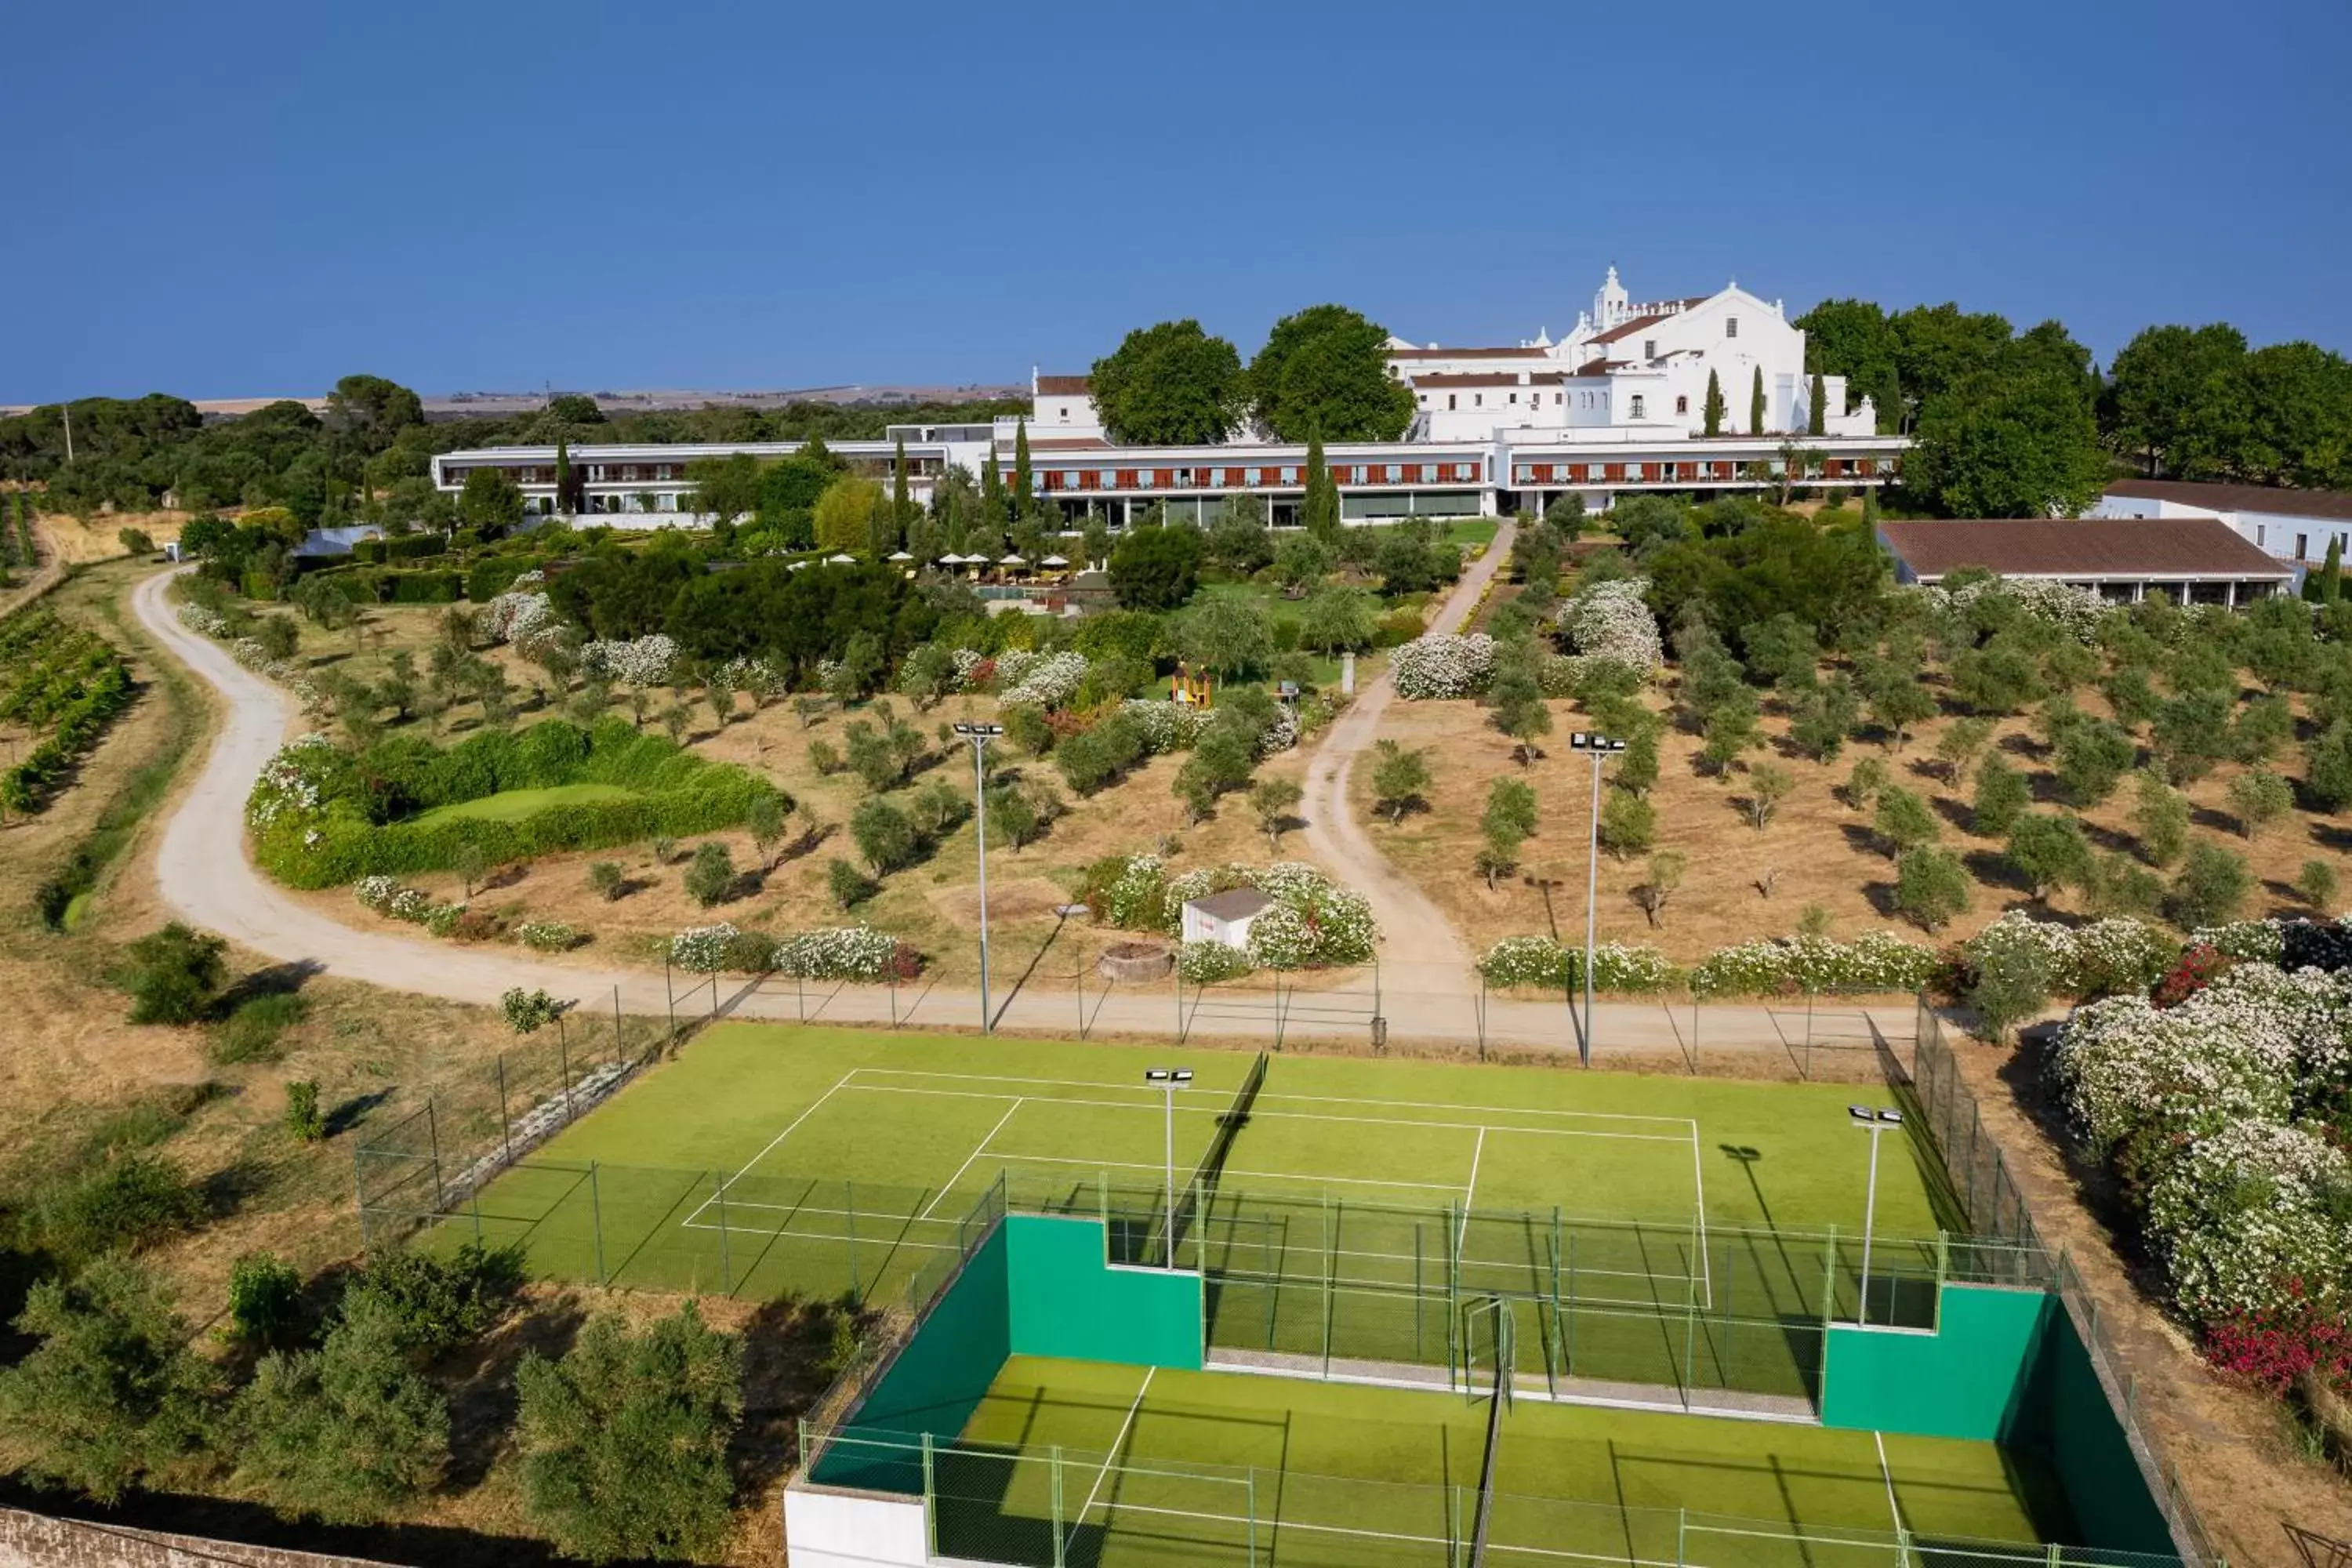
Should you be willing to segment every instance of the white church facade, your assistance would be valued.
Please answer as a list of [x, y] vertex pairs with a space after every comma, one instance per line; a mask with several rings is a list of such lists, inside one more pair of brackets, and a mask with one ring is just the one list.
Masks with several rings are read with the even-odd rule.
[[[1848, 410], [1843, 377], [1823, 377], [1821, 434], [1811, 435], [1813, 381], [1804, 371], [1805, 338], [1781, 308], [1732, 284], [1712, 295], [1644, 303], [1633, 301], [1613, 268], [1572, 330], [1555, 342], [1545, 332], [1512, 347], [1461, 347], [1390, 340], [1389, 373], [1414, 394], [1413, 419], [1398, 441], [1329, 444], [1326, 455], [1348, 521], [1538, 510], [1570, 491], [1598, 510], [1623, 493], [1777, 490], [1792, 457], [1805, 465], [1797, 482], [1834, 491], [1874, 489], [1895, 477], [1906, 439], [1880, 434], [1869, 399]], [[1116, 527], [1155, 505], [1207, 521], [1233, 494], [1256, 494], [1276, 524], [1292, 521], [1304, 500], [1306, 448], [1246, 430], [1213, 447], [1139, 447], [1111, 443], [1082, 375], [1033, 374], [1030, 414], [983, 426], [892, 427], [883, 441], [829, 443], [833, 451], [866, 471], [887, 470], [903, 438], [918, 500], [949, 465], [976, 473], [992, 458], [1009, 483], [1019, 426], [1026, 423], [1036, 490], [1071, 520], [1099, 512]], [[677, 512], [692, 505], [682, 478], [687, 461], [740, 451], [781, 457], [790, 446], [574, 447], [591, 510]], [[535, 510], [552, 505], [552, 448], [509, 447], [443, 454], [433, 461], [436, 485], [454, 492], [473, 467], [495, 466], [515, 473]], [[1706, 433], [1710, 376], [1723, 401], [1716, 435]]]

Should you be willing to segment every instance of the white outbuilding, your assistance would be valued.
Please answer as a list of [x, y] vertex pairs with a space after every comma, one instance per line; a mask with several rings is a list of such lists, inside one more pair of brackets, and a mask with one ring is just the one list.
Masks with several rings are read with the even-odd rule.
[[1214, 942], [1236, 950], [1246, 948], [1253, 922], [1274, 902], [1268, 895], [1255, 888], [1238, 888], [1185, 901], [1181, 910], [1181, 935], [1184, 942]]

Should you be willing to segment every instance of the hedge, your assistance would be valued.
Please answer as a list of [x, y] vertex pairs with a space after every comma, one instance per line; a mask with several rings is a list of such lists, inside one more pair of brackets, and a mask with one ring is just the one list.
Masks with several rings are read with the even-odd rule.
[[[257, 861], [280, 881], [301, 889], [339, 885], [373, 875], [394, 877], [451, 868], [467, 845], [494, 863], [563, 850], [599, 848], [654, 837], [691, 837], [739, 825], [760, 798], [780, 795], [771, 784], [744, 769], [696, 757], [660, 736], [636, 731], [625, 720], [605, 720], [586, 731], [562, 721], [547, 721], [519, 734], [485, 732], [445, 750], [410, 737], [383, 743], [356, 758], [312, 736], [283, 750], [257, 780], [247, 808]], [[587, 783], [612, 784], [642, 792], [636, 798], [560, 805], [512, 821], [464, 818], [425, 824], [413, 819], [420, 812], [508, 791]]]

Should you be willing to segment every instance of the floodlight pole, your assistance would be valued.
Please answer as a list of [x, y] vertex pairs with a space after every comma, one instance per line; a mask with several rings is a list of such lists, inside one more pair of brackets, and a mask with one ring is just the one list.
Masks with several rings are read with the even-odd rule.
[[1865, 1204], [1865, 1218], [1860, 1278], [1858, 1325], [1867, 1326], [1868, 1294], [1874, 1223], [1874, 1205], [1879, 1160], [1879, 1143], [1882, 1133], [1902, 1123], [1900, 1110], [1890, 1108], [1872, 1108], [1852, 1105], [1848, 1108], [1852, 1124], [1870, 1133], [1870, 1157]]
[[1601, 796], [1602, 765], [1609, 753], [1623, 751], [1625, 742], [1595, 733], [1573, 732], [1570, 738], [1571, 749], [1588, 752], [1592, 763], [1591, 814], [1588, 840], [1588, 891], [1583, 974], [1583, 1026], [1579, 1046], [1582, 1065], [1590, 1067], [1594, 1024], [1594, 974], [1596, 950], [1598, 822]]
[[975, 766], [975, 812], [978, 857], [980, 994], [983, 1035], [992, 1034], [992, 1014], [991, 1006], [987, 910], [984, 750], [989, 741], [1003, 734], [1002, 725], [955, 723], [952, 730], [971, 743]]
[[1147, 1068], [1145, 1074], [1147, 1082], [1158, 1086], [1163, 1093], [1165, 1194], [1163, 1216], [1165, 1268], [1173, 1270], [1175, 1244], [1173, 1147], [1173, 1097], [1178, 1089], [1191, 1080], [1193, 1073], [1189, 1069]]

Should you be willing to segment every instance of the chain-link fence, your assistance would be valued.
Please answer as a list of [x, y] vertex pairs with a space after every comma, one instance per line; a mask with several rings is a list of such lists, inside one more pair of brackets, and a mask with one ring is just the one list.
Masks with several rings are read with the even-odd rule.
[[1970, 1266], [1981, 1267], [1979, 1256], [1990, 1247], [2000, 1255], [2040, 1259], [2040, 1275], [2029, 1281], [2055, 1291], [2076, 1335], [2080, 1338], [2148, 1490], [2166, 1520], [2176, 1545], [2190, 1568], [2210, 1568], [2222, 1561], [2180, 1483], [2179, 1466], [2162, 1454], [2138, 1416], [2136, 1374], [2128, 1371], [2100, 1324], [2100, 1310], [2064, 1248], [2053, 1253], [2041, 1241], [2025, 1200], [1996, 1141], [1986, 1131], [1980, 1105], [1966, 1083], [1941, 1019], [1924, 995], [1918, 998], [1914, 1051], [1902, 1091], [1931, 1134], [1950, 1187], [1949, 1197], [1972, 1235], [1965, 1246]]
[[479, 1065], [434, 1085], [415, 1107], [366, 1130], [353, 1144], [354, 1190], [363, 1239], [371, 1246], [393, 1242], [458, 1214], [491, 1180], [606, 1099], [706, 1018], [689, 1012], [681, 1023], [624, 1015], [615, 991], [605, 1007], [578, 1003]]
[[1262, 1468], [1124, 1458], [1056, 1447], [1017, 1448], [803, 1426], [803, 1475], [814, 1459], [856, 1475], [866, 1489], [923, 1498], [928, 1548], [934, 1557], [1027, 1568], [1087, 1568], [1108, 1560], [1215, 1565], [1219, 1568], [1323, 1568], [1339, 1563], [1380, 1568], [1474, 1568], [1479, 1563], [1625, 1563], [1707, 1568], [2179, 1568], [2175, 1557], [1838, 1526], [1496, 1490], [1481, 1521], [1479, 1489], [1468, 1485], [1405, 1483]]

